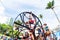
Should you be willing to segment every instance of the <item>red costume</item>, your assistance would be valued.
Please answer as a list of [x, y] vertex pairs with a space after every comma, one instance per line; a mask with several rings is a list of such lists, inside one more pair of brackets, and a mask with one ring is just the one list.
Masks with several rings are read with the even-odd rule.
[[34, 20], [30, 19], [32, 20], [29, 20], [29, 23], [32, 24], [34, 23]]

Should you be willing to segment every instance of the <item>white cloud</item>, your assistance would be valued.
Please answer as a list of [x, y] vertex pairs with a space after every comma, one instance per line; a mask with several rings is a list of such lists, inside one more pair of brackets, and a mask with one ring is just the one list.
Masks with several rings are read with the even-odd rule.
[[[26, 4], [27, 5], [33, 6], [39, 8], [47, 7], [46, 6], [46, 5], [49, 1], [53, 1], [51, 0], [3, 0], [5, 1], [2, 0], [2, 3], [7, 7], [15, 9], [21, 6], [22, 5]], [[53, 0], [55, 1], [55, 5], [58, 5], [59, 2], [60, 4], [59, 0]]]
[[6, 23], [7, 19], [7, 17], [5, 15], [5, 8], [2, 6], [0, 6], [0, 23]]
[[47, 2], [51, 0], [5, 0], [1, 2], [5, 5], [3, 6], [5, 6], [9, 8], [16, 9], [16, 8], [20, 8], [20, 6], [25, 4], [28, 5], [33, 6], [38, 8], [45, 7]]
[[3, 14], [5, 9], [3, 6], [0, 6], [0, 14]]
[[7, 19], [8, 18], [4, 16], [0, 16], [0, 23], [6, 23]]

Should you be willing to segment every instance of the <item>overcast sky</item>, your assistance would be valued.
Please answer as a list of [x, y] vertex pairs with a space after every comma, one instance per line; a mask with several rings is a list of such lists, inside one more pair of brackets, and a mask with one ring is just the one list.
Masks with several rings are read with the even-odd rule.
[[[43, 16], [43, 22], [48, 24], [49, 28], [52, 29], [58, 25], [59, 24], [52, 10], [51, 9], [49, 10], [45, 9], [46, 6], [49, 1], [53, 1], [51, 0], [1, 0], [0, 3], [0, 21], [1, 23], [5, 23], [6, 22], [6, 18], [7, 19], [10, 17], [14, 18], [20, 13], [24, 11], [29, 11], [30, 13], [30, 11], [34, 13], [34, 14], [38, 16], [40, 14], [44, 15]], [[60, 15], [59, 17], [60, 13], [60, 0], [54, 0], [55, 2], [55, 6], [54, 4], [55, 8], [54, 10], [56, 11], [56, 12], [60, 20]]]

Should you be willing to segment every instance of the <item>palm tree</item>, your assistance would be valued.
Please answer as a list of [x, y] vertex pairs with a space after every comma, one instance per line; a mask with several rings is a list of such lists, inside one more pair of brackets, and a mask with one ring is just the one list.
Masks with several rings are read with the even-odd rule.
[[[54, 0], [53, 1], [48, 3], [46, 9], [52, 9], [52, 10], [54, 13], [59, 23], [60, 23], [60, 21], [54, 9]], [[53, 31], [53, 36], [56, 37], [54, 33]]]
[[42, 20], [43, 16], [41, 13], [39, 16]]
[[46, 9], [52, 9], [52, 10], [54, 13], [59, 23], [60, 23], [60, 21], [55, 11], [54, 10], [54, 0], [53, 1], [48, 3]]

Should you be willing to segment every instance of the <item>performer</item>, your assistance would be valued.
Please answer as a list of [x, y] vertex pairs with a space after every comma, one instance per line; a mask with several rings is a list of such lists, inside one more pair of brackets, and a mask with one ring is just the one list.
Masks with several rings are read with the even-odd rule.
[[46, 23], [43, 25], [44, 33], [44, 35], [46, 39], [47, 40], [47, 38], [50, 40], [51, 35], [50, 37], [50, 35], [51, 33]]
[[43, 25], [44, 32], [47, 36], [50, 35], [51, 32], [50, 31], [46, 23]]
[[29, 15], [29, 24], [34, 24], [34, 19], [33, 21], [31, 15]]
[[[35, 19], [33, 19], [33, 18], [30, 14], [29, 16], [29, 20], [25, 23], [29, 28], [33, 29], [35, 23]], [[32, 27], [32, 25], [33, 25], [33, 26]]]

